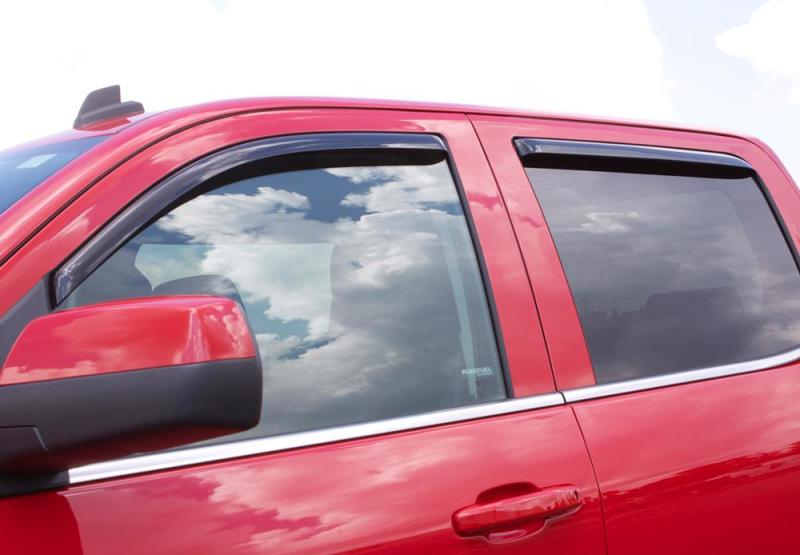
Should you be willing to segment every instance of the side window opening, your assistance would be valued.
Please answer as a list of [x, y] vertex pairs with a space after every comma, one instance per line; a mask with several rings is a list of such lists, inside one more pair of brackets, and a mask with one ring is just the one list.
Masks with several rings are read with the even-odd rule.
[[243, 306], [257, 339], [265, 371], [264, 411], [258, 428], [224, 440], [273, 435], [420, 413], [505, 399], [502, 370], [485, 292], [464, 212], [444, 153], [427, 154], [418, 162], [349, 152], [342, 156], [294, 156], [273, 165], [259, 164], [202, 188], [202, 193], [170, 209], [117, 250], [63, 300], [60, 309], [115, 299], [149, 295], [208, 294], [231, 296]]
[[800, 345], [800, 272], [780, 227], [751, 169], [583, 156], [530, 155], [523, 159], [527, 174], [547, 221], [574, 298], [598, 384], [755, 360], [791, 350]]

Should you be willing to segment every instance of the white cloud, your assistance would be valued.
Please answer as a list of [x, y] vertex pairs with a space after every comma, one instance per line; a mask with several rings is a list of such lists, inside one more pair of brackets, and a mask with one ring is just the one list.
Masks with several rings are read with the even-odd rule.
[[201, 274], [225, 275], [234, 281], [246, 304], [269, 301], [265, 316], [286, 321], [303, 320], [308, 322], [308, 337], [316, 339], [328, 333], [332, 299], [330, 278], [332, 247], [337, 244], [346, 249], [357, 265], [349, 270], [353, 287], [390, 289], [389, 284], [416, 266], [424, 265], [438, 242], [436, 234], [422, 231], [434, 220], [444, 226], [457, 217], [428, 207], [443, 204], [458, 206], [458, 200], [445, 163], [430, 166], [360, 167], [325, 170], [356, 184], [372, 184], [363, 195], [346, 194], [343, 205], [365, 206], [372, 213], [363, 215], [357, 220], [342, 219], [328, 223], [306, 217], [311, 206], [308, 198], [297, 193], [267, 186], [257, 186], [255, 194], [229, 193], [203, 195], [177, 208], [162, 218], [157, 225], [160, 229], [187, 235], [196, 248], [176, 248], [172, 245], [146, 245], [137, 258], [137, 266], [154, 285], [176, 278]]
[[589, 211], [585, 215], [586, 222], [581, 223], [578, 229], [591, 233], [601, 234], [612, 233], [626, 232], [630, 231], [630, 222], [637, 222], [643, 220], [637, 211]]
[[[473, 297], [480, 284], [469, 235], [446, 161], [415, 170], [407, 166], [318, 170], [265, 176], [251, 181], [246, 189], [241, 183], [193, 199], [172, 211], [136, 239], [145, 245], [136, 257], [136, 266], [153, 285], [189, 275], [222, 275], [231, 280], [244, 303], [259, 344], [267, 379], [264, 426], [249, 435], [317, 426], [321, 415], [340, 423], [407, 410], [409, 395], [419, 407], [445, 408], [459, 402], [463, 367], [497, 366], [492, 349], [481, 350], [491, 336], [479, 297]], [[298, 193], [314, 182], [334, 190], [336, 202], [318, 186], [309, 197]], [[391, 391], [400, 404], [375, 394], [375, 390]], [[485, 389], [483, 400], [495, 399], [500, 390]], [[424, 393], [418, 391], [420, 375], [430, 384]], [[361, 191], [355, 204], [347, 191]], [[180, 233], [183, 241], [162, 232]], [[470, 307], [468, 316], [459, 307]]]
[[[287, 209], [306, 209], [310, 206], [308, 198], [297, 193], [261, 185], [254, 195], [239, 193], [214, 194], [197, 197], [192, 202], [180, 206], [164, 217], [159, 226], [168, 231], [182, 231], [189, 229], [195, 243], [208, 243], [232, 241], [236, 243], [247, 244], [254, 238], [258, 238], [263, 232], [261, 228], [274, 226], [275, 216], [281, 220], [296, 221], [304, 219], [300, 212], [287, 212]], [[273, 219], [264, 219], [265, 214], [273, 215]]]
[[751, 64], [756, 71], [779, 84], [786, 83], [790, 88], [791, 95], [795, 101], [800, 102], [800, 34], [797, 30], [797, 24], [800, 19], [800, 3], [795, 0], [771, 0], [754, 12], [747, 23], [727, 30], [716, 37], [716, 44], [723, 52], [746, 61]]
[[0, 48], [4, 53], [4, 86], [0, 95], [0, 148], [69, 126], [86, 92], [108, 84], [121, 83], [125, 98], [143, 101], [148, 109], [157, 110], [209, 100], [241, 96], [316, 95], [432, 100], [663, 119], [674, 117], [659, 43], [641, 0], [530, 2], [450, 0], [409, 0], [389, 10], [384, 2], [345, 0], [330, 3], [323, 0], [267, 2], [232, 0], [224, 3], [193, 0], [143, 0], [120, 10], [119, 3], [97, 0], [77, 2], [9, 2], [0, 4]]
[[417, 209], [431, 204], [459, 202], [455, 190], [441, 186], [442, 180], [448, 178], [448, 167], [438, 164], [425, 167], [361, 167], [328, 169], [327, 172], [340, 177], [345, 177], [355, 184], [380, 180], [380, 185], [371, 186], [365, 193], [351, 193], [346, 196], [343, 205], [363, 207], [372, 212], [385, 212], [399, 210]]

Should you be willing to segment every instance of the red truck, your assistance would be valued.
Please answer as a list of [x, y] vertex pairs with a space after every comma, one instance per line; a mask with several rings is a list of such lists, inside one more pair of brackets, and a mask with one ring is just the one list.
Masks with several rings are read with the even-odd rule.
[[77, 554], [322, 553], [796, 554], [800, 505], [800, 194], [776, 156], [759, 141], [722, 132], [446, 105], [294, 98], [227, 101], [149, 115], [110, 86], [87, 96], [72, 131], [0, 153], [0, 552]]

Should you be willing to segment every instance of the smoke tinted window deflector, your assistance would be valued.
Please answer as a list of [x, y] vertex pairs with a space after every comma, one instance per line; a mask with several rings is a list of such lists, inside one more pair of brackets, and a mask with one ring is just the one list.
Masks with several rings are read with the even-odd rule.
[[549, 226], [574, 299], [598, 384], [749, 361], [788, 351], [800, 345], [800, 273], [780, 227], [752, 171], [747, 168], [712, 166], [706, 164], [550, 155], [524, 157], [526, 171]]

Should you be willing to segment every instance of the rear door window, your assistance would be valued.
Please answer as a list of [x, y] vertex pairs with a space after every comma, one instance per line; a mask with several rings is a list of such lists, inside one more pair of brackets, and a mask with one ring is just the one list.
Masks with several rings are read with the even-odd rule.
[[796, 348], [800, 342], [800, 273], [779, 224], [752, 172], [746, 169], [581, 156], [542, 156], [525, 157], [526, 171], [547, 220], [575, 302], [598, 384], [760, 359]]

